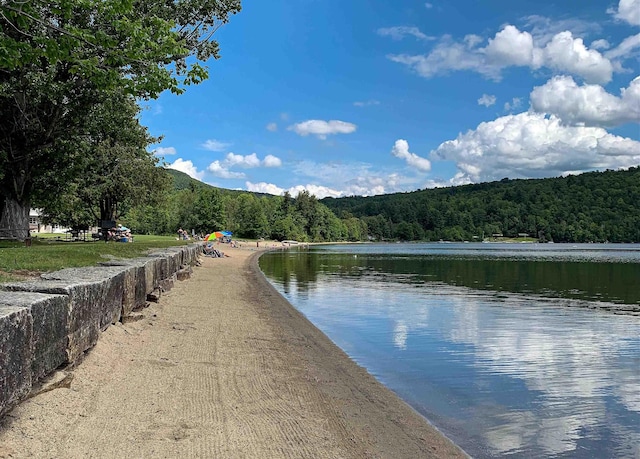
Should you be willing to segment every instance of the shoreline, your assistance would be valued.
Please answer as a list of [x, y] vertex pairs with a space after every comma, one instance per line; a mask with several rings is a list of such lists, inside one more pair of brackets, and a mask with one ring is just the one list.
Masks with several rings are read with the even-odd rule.
[[42, 457], [95, 458], [167, 457], [220, 458], [250, 457], [325, 458], [414, 458], [469, 457], [428, 421], [359, 366], [276, 291], [258, 267], [258, 259], [265, 249], [236, 248], [227, 250], [225, 258], [201, 257], [202, 266], [195, 268], [191, 280], [179, 283], [156, 303], [138, 313], [137, 320], [109, 327], [79, 366], [57, 372], [64, 382], [21, 403], [0, 422], [0, 458]]

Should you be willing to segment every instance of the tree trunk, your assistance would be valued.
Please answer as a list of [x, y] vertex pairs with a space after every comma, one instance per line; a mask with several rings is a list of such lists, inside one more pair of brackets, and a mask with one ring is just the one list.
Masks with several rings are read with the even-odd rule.
[[0, 238], [13, 239], [22, 241], [29, 237], [29, 215], [30, 207], [29, 203], [21, 203], [10, 197], [5, 197], [1, 212], [0, 223]]

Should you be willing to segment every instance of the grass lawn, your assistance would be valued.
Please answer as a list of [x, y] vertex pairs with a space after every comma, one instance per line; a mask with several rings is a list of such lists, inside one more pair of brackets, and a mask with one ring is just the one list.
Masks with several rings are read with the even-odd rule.
[[113, 258], [133, 258], [143, 256], [151, 251], [171, 246], [186, 245], [194, 242], [177, 240], [174, 236], [158, 236], [134, 235], [135, 242], [131, 243], [106, 242], [102, 241], [72, 242], [64, 242], [64, 234], [61, 241], [56, 239], [56, 235], [45, 234], [33, 238], [31, 247], [26, 247], [24, 243], [9, 241], [0, 241], [0, 282], [5, 282], [23, 279], [44, 272], [49, 272], [68, 267], [92, 266], [101, 261]]

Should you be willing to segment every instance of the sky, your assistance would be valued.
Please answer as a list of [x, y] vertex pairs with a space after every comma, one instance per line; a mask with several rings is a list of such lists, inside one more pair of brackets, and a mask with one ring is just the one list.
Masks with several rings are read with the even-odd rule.
[[168, 166], [217, 187], [275, 194], [307, 190], [316, 197], [367, 196], [509, 179], [556, 177], [596, 170], [621, 169], [640, 165], [640, 0], [454, 0], [268, 0], [244, 0], [242, 11], [216, 32], [222, 58], [207, 62], [210, 79], [178, 96], [164, 92], [158, 99], [144, 102], [141, 121], [153, 135], [164, 138], [150, 149]]

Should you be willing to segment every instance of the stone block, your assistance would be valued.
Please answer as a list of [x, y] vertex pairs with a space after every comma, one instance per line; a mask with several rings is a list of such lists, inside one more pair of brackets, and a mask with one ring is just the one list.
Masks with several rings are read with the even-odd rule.
[[28, 308], [16, 306], [0, 306], [0, 417], [28, 395], [32, 387], [32, 375], [31, 364], [33, 357], [32, 328], [32, 318]]
[[122, 267], [90, 268], [71, 268], [43, 275], [42, 279], [5, 284], [1, 286], [3, 290], [67, 295], [69, 299], [69, 306], [67, 312], [68, 335], [66, 352], [67, 362], [71, 363], [76, 361], [84, 352], [95, 345], [101, 330], [105, 329], [112, 323], [119, 321], [122, 308], [124, 277]]
[[177, 281], [176, 274], [173, 274], [173, 275], [167, 278], [163, 279], [159, 282], [159, 287], [163, 292], [167, 292], [171, 290], [174, 286], [176, 279]]
[[32, 319], [32, 329], [31, 344], [33, 348], [33, 357], [31, 365], [32, 377], [34, 383], [53, 371], [67, 361], [66, 351], [67, 345], [69, 297], [65, 295], [54, 295], [38, 293], [20, 292], [0, 292], [0, 307], [16, 307], [27, 308]]
[[121, 317], [125, 317], [131, 314], [131, 312], [146, 305], [146, 278], [145, 259], [138, 259], [116, 260], [98, 263], [102, 266], [122, 266], [124, 268], [124, 278], [123, 295]]
[[192, 271], [191, 266], [190, 266], [179, 269], [176, 274], [178, 282], [179, 281], [183, 281], [189, 279], [191, 276]]
[[46, 280], [54, 280], [70, 282], [81, 282], [83, 286], [84, 301], [83, 310], [88, 313], [82, 317], [97, 317], [99, 330], [104, 330], [110, 325], [119, 321], [121, 317], [124, 292], [125, 276], [128, 266], [113, 266], [111, 267], [96, 267], [68, 268], [40, 276]]

